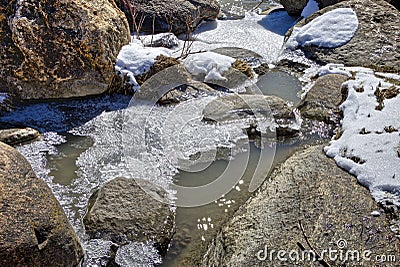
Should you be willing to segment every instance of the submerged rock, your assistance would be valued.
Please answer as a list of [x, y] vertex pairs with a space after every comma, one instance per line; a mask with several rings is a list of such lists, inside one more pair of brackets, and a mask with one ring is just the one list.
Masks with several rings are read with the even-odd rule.
[[186, 85], [182, 85], [168, 92], [163, 96], [159, 99], [158, 104], [164, 105], [173, 104], [177, 104], [190, 99], [217, 93], [217, 91], [212, 88], [204, 83], [193, 80], [189, 80]]
[[13, 1], [2, 1], [0, 11], [0, 58], [2, 63], [0, 67], [0, 88], [13, 93], [23, 99], [41, 99], [77, 97], [104, 93], [113, 76], [116, 58], [122, 46], [128, 43], [130, 39], [128, 24], [124, 15], [115, 5], [113, 1], [101, 0], [88, 0], [56, 1], [33, 0]]
[[[369, 0], [348, 0], [350, 1], [341, 2], [323, 9], [317, 12], [307, 19], [307, 22], [327, 12], [337, 8], [346, 8], [350, 7], [356, 12], [359, 22], [359, 26], [353, 38], [345, 45], [332, 49], [313, 46], [307, 46], [302, 49], [307, 57], [319, 63], [339, 63], [348, 66], [359, 66], [371, 68], [379, 71], [390, 72], [400, 72], [400, 41], [398, 37], [400, 34], [400, 12], [391, 5], [382, 0], [375, 1]], [[296, 26], [301, 26], [305, 24], [304, 20]]]
[[159, 250], [161, 254], [165, 253], [167, 249], [174, 232], [174, 215], [169, 206], [159, 200], [166, 200], [166, 192], [161, 188], [147, 181], [134, 179], [120, 178], [115, 178], [102, 186], [90, 197], [88, 210], [83, 220], [87, 233], [93, 238], [100, 238], [111, 241], [120, 245], [130, 241], [145, 242], [149, 241], [154, 242], [154, 246]]
[[[286, 266], [339, 266], [344, 262], [353, 266], [351, 259], [340, 261], [339, 256], [340, 250], [345, 254], [349, 251], [358, 251], [360, 261], [354, 260], [357, 265], [373, 266], [377, 263], [373, 260], [376, 255], [398, 255], [400, 248], [400, 242], [390, 228], [384, 212], [378, 218], [370, 214], [375, 211], [382, 211], [370, 195], [369, 191], [358, 184], [356, 178], [336, 166], [335, 162], [324, 155], [322, 146], [315, 146], [295, 154], [284, 163], [273, 171], [269, 178], [256, 195], [249, 199], [234, 215], [209, 245], [208, 250], [203, 259], [202, 266], [282, 266], [283, 261], [279, 261], [276, 252], [280, 250], [285, 250]], [[320, 256], [323, 250], [336, 250], [336, 260], [325, 253], [322, 261], [307, 261], [307, 253], [304, 261], [297, 261], [289, 259], [289, 254], [292, 250], [301, 256], [303, 251], [315, 250]], [[371, 251], [369, 260], [362, 257], [362, 252]], [[269, 252], [276, 251], [271, 259]], [[396, 263], [388, 263], [388, 266], [396, 266]], [[296, 253], [291, 253], [294, 258]]]
[[40, 133], [36, 130], [31, 128], [14, 128], [12, 129], [8, 129], [0, 130], [0, 141], [9, 145], [15, 145], [32, 141], [40, 137]]
[[0, 257], [0, 266], [77, 266], [84, 255], [78, 239], [63, 210], [50, 189], [43, 180], [37, 178], [27, 160], [13, 148], [0, 142]]
[[291, 108], [287, 102], [280, 98], [275, 96], [253, 95], [241, 95], [233, 94], [218, 98], [209, 103], [204, 109], [203, 114], [203, 118], [205, 121], [218, 122], [227, 122], [239, 119], [252, 118], [254, 112], [262, 116], [273, 119], [276, 123], [276, 132], [278, 136], [283, 136], [292, 135], [298, 132], [298, 130], [290, 127], [291, 124], [295, 123], [296, 119], [294, 114]]
[[235, 58], [235, 59], [240, 60], [245, 62], [251, 66], [257, 66], [261, 64], [263, 57], [257, 53], [253, 51], [241, 48], [235, 47], [220, 47], [222, 48], [217, 48], [211, 51], [222, 55], [223, 55]]
[[[217, 1], [213, 0], [116, 0], [118, 7], [126, 14], [132, 31], [137, 32], [138, 30], [150, 33], [171, 32], [176, 34], [185, 33], [192, 30], [199, 25], [201, 21], [208, 19], [216, 19], [220, 11], [220, 7]], [[136, 23], [133, 23], [133, 19], [135, 19]]]
[[347, 92], [342, 88], [342, 84], [350, 78], [346, 76], [334, 74], [330, 74], [318, 78], [313, 86], [298, 106], [302, 116], [309, 119], [321, 121], [329, 124], [333, 124], [337, 123], [340, 116], [339, 106], [347, 97]]

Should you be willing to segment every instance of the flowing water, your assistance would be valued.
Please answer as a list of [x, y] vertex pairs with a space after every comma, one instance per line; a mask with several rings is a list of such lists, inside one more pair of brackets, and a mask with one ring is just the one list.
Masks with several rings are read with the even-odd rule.
[[[216, 96], [205, 96], [187, 101], [175, 106], [159, 106], [149, 107], [141, 103], [130, 103], [131, 97], [117, 95], [99, 97], [88, 99], [38, 103], [20, 107], [15, 111], [0, 118], [0, 123], [6, 123], [10, 125], [24, 125], [36, 128], [43, 133], [43, 139], [17, 148], [30, 162], [38, 176], [46, 181], [63, 207], [67, 215], [83, 244], [86, 254], [84, 266], [106, 266], [110, 253], [111, 242], [99, 239], [91, 239], [86, 235], [82, 220], [86, 210], [88, 198], [99, 186], [118, 176], [147, 179], [165, 189], [169, 194], [171, 200], [176, 199], [176, 192], [170, 188], [172, 184], [190, 187], [203, 185], [215, 180], [230, 166], [232, 172], [243, 173], [229, 192], [205, 205], [194, 207], [178, 207], [174, 209], [176, 216], [176, 231], [167, 256], [162, 260], [152, 245], [132, 242], [120, 248], [116, 256], [116, 262], [122, 266], [151, 266], [158, 263], [164, 266], [174, 266], [197, 259], [209, 240], [238, 207], [246, 201], [251, 194], [248, 189], [256, 166], [262, 161], [262, 174], [266, 177], [270, 169], [268, 165], [280, 163], [294, 152], [301, 145], [318, 142], [320, 137], [300, 135], [293, 139], [277, 144], [275, 156], [269, 145], [250, 142], [249, 146], [247, 133], [242, 130], [250, 125], [240, 122], [217, 125], [205, 123], [201, 118], [201, 109]], [[296, 79], [285, 73], [272, 71], [261, 77], [257, 84], [263, 93], [277, 95], [295, 104], [300, 99], [296, 96], [301, 87]], [[262, 25], [255, 29], [263, 33], [268, 41], [276, 45], [261, 50], [260, 54], [268, 53], [268, 60], [276, 58], [280, 51], [283, 39], [282, 32], [291, 24], [291, 18], [285, 14], [277, 16], [278, 20], [264, 20], [261, 24], [255, 19], [248, 20], [255, 25]], [[185, 171], [176, 164], [178, 159], [189, 159], [198, 153], [206, 153], [212, 149], [223, 151], [204, 170], [193, 172]], [[229, 1], [221, 0], [222, 7], [231, 11], [249, 11], [256, 5], [258, 1]], [[269, 23], [277, 23], [282, 21], [286, 22], [274, 32], [268, 30]], [[187, 115], [191, 118], [183, 125], [179, 124], [179, 120]], [[267, 6], [275, 3], [265, 1]], [[237, 28], [240, 22], [235, 23]], [[208, 38], [203, 35], [203, 40]], [[267, 151], [272, 153], [260, 153]]]

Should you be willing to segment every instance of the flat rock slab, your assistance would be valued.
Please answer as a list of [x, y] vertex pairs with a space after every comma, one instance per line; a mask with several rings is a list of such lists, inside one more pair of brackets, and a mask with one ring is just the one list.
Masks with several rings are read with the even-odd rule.
[[[327, 158], [323, 152], [323, 146], [315, 146], [295, 154], [279, 167], [274, 170], [257, 194], [246, 202], [223, 228], [217, 236], [209, 245], [208, 250], [203, 259], [202, 266], [356, 266], [376, 266], [375, 255], [399, 255], [400, 249], [400, 242], [390, 229], [386, 216], [372, 198], [368, 190], [357, 184], [356, 178], [336, 166], [334, 160]], [[359, 251], [360, 255], [367, 250], [371, 250], [370, 261], [361, 258], [359, 262], [349, 260], [345, 262], [328, 258], [325, 253], [324, 261], [330, 265], [323, 265], [319, 262], [302, 261], [291, 262], [287, 253], [288, 261], [283, 262], [277, 258], [276, 251], [283, 250], [288, 253], [294, 250], [301, 255], [302, 247], [306, 250], [312, 249], [320, 254], [324, 250]], [[266, 259], [264, 251], [267, 246], [267, 252], [275, 251], [274, 255], [270, 260], [268, 252]], [[386, 262], [386, 266], [398, 266], [398, 263]]]
[[32, 141], [40, 137], [40, 133], [36, 130], [31, 128], [14, 128], [12, 129], [8, 129], [0, 130], [0, 141], [9, 145], [15, 145]]
[[77, 266], [83, 256], [83, 252], [79, 241], [62, 208], [54, 196], [51, 190], [43, 180], [38, 179], [26, 159], [12, 147], [0, 142], [0, 266]]
[[243, 95], [233, 94], [217, 98], [209, 103], [203, 110], [203, 119], [206, 121], [223, 123], [240, 119], [253, 118], [255, 113], [259, 116], [274, 120], [276, 124], [276, 131], [278, 136], [292, 135], [296, 133], [296, 129], [291, 129], [288, 125], [295, 122], [296, 118], [289, 104], [281, 98], [275, 96], [255, 95]]
[[[332, 49], [309, 46], [303, 48], [306, 56], [318, 62], [325, 63], [340, 63], [349, 66], [361, 66], [375, 69], [381, 71], [396, 72], [400, 72], [400, 39], [397, 37], [400, 36], [400, 12], [393, 6], [382, 0], [348, 0], [325, 8], [317, 12], [305, 20], [308, 22], [317, 17], [327, 12], [337, 8], [351, 8], [356, 12], [359, 22], [359, 27], [353, 38], [346, 44], [340, 47]], [[299, 24], [300, 27], [304, 21]]]
[[174, 215], [169, 205], [158, 200], [166, 200], [166, 192], [161, 188], [145, 180], [123, 178], [121, 177], [112, 180], [103, 185], [90, 197], [88, 210], [83, 220], [87, 233], [93, 238], [101, 238], [106, 240], [110, 240], [118, 244], [122, 244], [128, 241], [148, 242], [146, 241], [154, 242], [155, 247], [159, 250], [161, 254], [165, 253], [167, 249], [174, 232]]

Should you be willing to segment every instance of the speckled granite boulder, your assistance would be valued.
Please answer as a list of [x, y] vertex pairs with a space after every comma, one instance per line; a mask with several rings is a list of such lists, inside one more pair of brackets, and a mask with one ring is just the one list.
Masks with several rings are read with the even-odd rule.
[[115, 61], [121, 47], [129, 42], [129, 29], [127, 21], [124, 15], [117, 7], [113, 1], [103, 0], [73, 0], [69, 1], [59, 0], [50, 1], [44, 0], [7, 1], [1, 0], [0, 5], [0, 72], [0, 89], [13, 93], [21, 99], [40, 99], [78, 97], [103, 93], [106, 89], [113, 76]]
[[[375, 256], [380, 255], [398, 255], [400, 251], [400, 242], [396, 236], [391, 230], [386, 215], [373, 199], [369, 191], [358, 184], [356, 178], [337, 167], [334, 160], [327, 157], [322, 150], [323, 146], [315, 146], [296, 153], [280, 166], [274, 170], [256, 195], [249, 199], [234, 215], [210, 244], [207, 252], [203, 259], [202, 266], [328, 266], [376, 266]], [[305, 260], [296, 261], [296, 253], [301, 256], [303, 251], [314, 251], [323, 257], [323, 261], [309, 261], [306, 254]], [[359, 251], [359, 261], [350, 258], [340, 257], [338, 253], [345, 253]], [[337, 255], [336, 259], [321, 251], [336, 250], [332, 255]], [[398, 266], [397, 262], [386, 262], [385, 266]], [[277, 257], [278, 250], [282, 250], [287, 254]], [[370, 251], [369, 257], [362, 257], [364, 251]], [[272, 257], [269, 256], [271, 251], [275, 251]], [[287, 260], [280, 260], [283, 256]]]
[[31, 167], [25, 158], [13, 148], [0, 142], [0, 266], [77, 266], [83, 256], [83, 252], [79, 241], [62, 208], [54, 196], [51, 190], [43, 180], [37, 178]]

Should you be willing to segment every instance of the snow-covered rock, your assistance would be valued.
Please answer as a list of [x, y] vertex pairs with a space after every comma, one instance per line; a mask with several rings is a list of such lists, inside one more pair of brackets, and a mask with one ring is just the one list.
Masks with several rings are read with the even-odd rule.
[[400, 205], [400, 159], [397, 152], [400, 142], [400, 136], [398, 132], [400, 128], [400, 87], [389, 83], [383, 79], [376, 77], [371, 69], [359, 68], [341, 68], [353, 73], [356, 77], [342, 84], [348, 89], [348, 97], [341, 107], [344, 117], [341, 126], [340, 138], [331, 141], [330, 145], [325, 148], [326, 155], [334, 158], [339, 166], [356, 176], [359, 182], [370, 190], [377, 201], [389, 200], [393, 203]]
[[[309, 58], [321, 63], [339, 63], [348, 66], [362, 66], [385, 72], [400, 72], [400, 41], [398, 37], [400, 34], [400, 12], [391, 5], [384, 1], [362, 0], [349, 0], [324, 8], [310, 16], [307, 20], [299, 23], [296, 27], [312, 24], [326, 14], [339, 8], [347, 8], [350, 6], [355, 12], [357, 16], [359, 26], [352, 39], [338, 47], [332, 48], [332, 46], [320, 47], [318, 42], [311, 43], [309, 40], [310, 29], [297, 37], [299, 44], [307, 41], [307, 44], [312, 44], [316, 46], [299, 47], [303, 53]], [[332, 24], [325, 30], [332, 32], [341, 29], [340, 25]], [[320, 35], [325, 38], [321, 39], [322, 44], [327, 42], [330, 36]], [[338, 17], [336, 21], [342, 21], [343, 17]], [[346, 25], [350, 25], [354, 23], [349, 21]], [[330, 22], [334, 23], [335, 19]]]
[[335, 48], [344, 45], [352, 39], [358, 27], [358, 21], [356, 13], [350, 8], [339, 8], [328, 12], [316, 18], [309, 23], [301, 27], [295, 27], [288, 42], [289, 47], [306, 46], [314, 46], [328, 48]]
[[234, 58], [216, 53], [212, 52], [205, 52], [203, 53], [199, 53], [190, 55], [185, 59], [184, 63], [186, 68], [191, 74], [196, 75], [205, 75], [204, 81], [219, 80], [225, 81], [227, 78], [223, 76], [224, 72], [228, 71], [229, 69], [236, 60]]
[[120, 73], [121, 77], [126, 75], [129, 79], [129, 83], [133, 86], [134, 89], [138, 89], [139, 86], [135, 78], [137, 76], [149, 71], [151, 67], [155, 62], [156, 57], [160, 55], [170, 56], [172, 52], [171, 50], [164, 48], [145, 47], [141, 41], [134, 38], [129, 45], [123, 46], [117, 58], [117, 61], [115, 66], [115, 70]]

